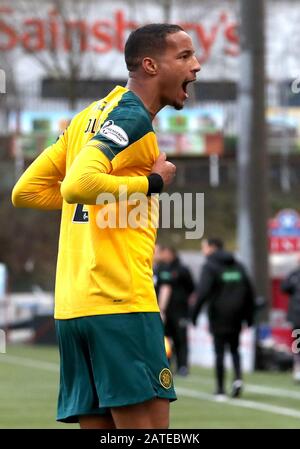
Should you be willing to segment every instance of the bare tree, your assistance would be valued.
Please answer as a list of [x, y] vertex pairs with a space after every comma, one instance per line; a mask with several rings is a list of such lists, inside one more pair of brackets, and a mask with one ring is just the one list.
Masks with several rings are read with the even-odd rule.
[[[99, 78], [99, 69], [96, 70], [94, 58], [87, 48], [87, 25], [85, 20], [90, 3], [88, 0], [55, 0], [49, 1], [27, 0], [14, 0], [10, 3], [14, 8], [14, 13], [10, 21], [20, 25], [26, 15], [28, 16], [28, 10], [35, 18], [27, 21], [27, 29], [23, 44], [23, 55], [29, 55], [39, 65], [46, 76], [53, 79], [65, 81], [65, 95], [68, 99], [70, 109], [75, 109], [77, 97], [76, 88], [76, 83], [81, 79], [88, 77], [89, 79], [94, 78], [96, 74]], [[39, 44], [39, 39], [48, 42], [43, 49], [38, 48]], [[58, 45], [58, 30], [63, 29], [63, 34]], [[41, 23], [43, 23], [43, 38], [39, 36]], [[48, 20], [44, 20], [47, 15]]]

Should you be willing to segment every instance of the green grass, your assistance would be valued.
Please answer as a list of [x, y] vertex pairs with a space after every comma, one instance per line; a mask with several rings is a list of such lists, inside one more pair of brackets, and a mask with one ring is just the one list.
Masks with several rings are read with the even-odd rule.
[[[186, 378], [175, 378], [175, 385], [178, 390], [178, 401], [171, 404], [171, 428], [178, 428], [288, 428], [300, 428], [300, 417], [285, 416], [284, 412], [289, 409], [288, 413], [294, 411], [299, 414], [300, 410], [300, 388], [292, 382], [291, 373], [279, 373], [261, 372], [245, 375], [246, 389], [242, 399], [220, 403], [214, 401], [211, 394], [214, 387], [213, 370], [196, 367], [192, 367], [191, 375]], [[56, 405], [58, 385], [58, 352], [56, 347], [26, 346], [9, 346], [6, 354], [0, 354], [0, 428], [78, 428], [78, 425], [64, 425], [55, 421]], [[259, 394], [254, 390], [258, 386], [270, 387], [282, 390], [283, 397], [278, 397], [273, 394]], [[256, 409], [261, 403], [279, 407], [279, 413], [273, 413], [263, 410]], [[244, 401], [250, 401], [254, 409], [237, 406]], [[206, 398], [187, 397], [186, 394], [194, 394], [207, 394]], [[294, 397], [286, 397], [287, 392], [296, 392]]]

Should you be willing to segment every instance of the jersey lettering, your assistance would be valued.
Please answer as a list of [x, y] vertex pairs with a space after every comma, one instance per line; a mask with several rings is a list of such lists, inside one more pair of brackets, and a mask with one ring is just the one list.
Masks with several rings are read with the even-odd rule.
[[86, 206], [81, 204], [77, 204], [75, 210], [73, 218], [73, 223], [85, 223], [89, 221], [89, 217], [88, 212], [85, 208]]

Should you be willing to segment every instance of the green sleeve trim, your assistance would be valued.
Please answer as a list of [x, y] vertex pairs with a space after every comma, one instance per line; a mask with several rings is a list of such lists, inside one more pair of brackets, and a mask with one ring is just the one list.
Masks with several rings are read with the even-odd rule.
[[115, 156], [114, 152], [112, 150], [109, 145], [108, 145], [103, 142], [101, 142], [92, 146], [95, 147], [100, 150], [101, 150], [104, 155], [111, 161]]
[[97, 141], [101, 143], [100, 148], [109, 159], [110, 161], [122, 151], [127, 148], [153, 130], [149, 114], [142, 104], [132, 92], [128, 91], [123, 96], [120, 102], [116, 106], [108, 115], [105, 121], [102, 125], [98, 133], [91, 141]]

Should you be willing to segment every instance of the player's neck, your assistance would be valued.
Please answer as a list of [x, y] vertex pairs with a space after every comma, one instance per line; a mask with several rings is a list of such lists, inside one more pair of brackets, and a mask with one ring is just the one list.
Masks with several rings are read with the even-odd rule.
[[129, 78], [126, 87], [139, 97], [148, 111], [153, 120], [155, 116], [163, 106], [161, 106], [159, 100], [155, 95], [152, 90], [149, 89], [149, 87], [145, 81], [135, 78]]

